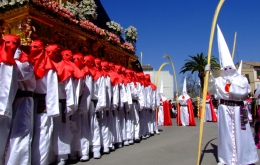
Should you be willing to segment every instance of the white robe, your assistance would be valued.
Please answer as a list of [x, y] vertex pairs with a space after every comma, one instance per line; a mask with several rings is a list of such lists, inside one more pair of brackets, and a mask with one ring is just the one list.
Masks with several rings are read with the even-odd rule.
[[[229, 165], [245, 165], [255, 163], [258, 161], [258, 154], [250, 127], [249, 122], [245, 125], [246, 130], [242, 130], [241, 127], [240, 110], [241, 106], [228, 106], [221, 103], [218, 108], [218, 158], [220, 162]], [[246, 99], [249, 92], [250, 92], [250, 88], [247, 80], [244, 76], [240, 75], [233, 76], [229, 92], [225, 91], [226, 80], [222, 77], [218, 77], [215, 80], [211, 74], [209, 81], [209, 89], [211, 92], [214, 91], [216, 99], [220, 99], [238, 101], [242, 101]]]
[[81, 101], [79, 105], [79, 114], [81, 114], [81, 136], [80, 143], [81, 155], [88, 155], [89, 153], [90, 142], [91, 138], [90, 131], [90, 122], [89, 113], [91, 102], [91, 93], [93, 93], [93, 83], [92, 76], [88, 75], [86, 75], [84, 82], [84, 88], [81, 98], [82, 96]]
[[[5, 160], [5, 164], [10, 165], [20, 164], [21, 165], [27, 165], [31, 164], [31, 144], [33, 132], [33, 97], [24, 97], [14, 98], [13, 109], [12, 126], [11, 128], [10, 139]], [[22, 91], [28, 91], [33, 92], [36, 86], [36, 83], [34, 75], [33, 66], [27, 62], [21, 63], [18, 61], [16, 61], [18, 68], [18, 89]]]
[[12, 109], [12, 104], [18, 87], [17, 78], [17, 67], [4, 64], [5, 63], [0, 63], [0, 130], [1, 134], [0, 143], [0, 165], [4, 165], [4, 156], [5, 150], [9, 135], [11, 125]]
[[91, 100], [94, 100], [97, 101], [96, 107], [93, 101], [91, 101], [90, 106], [89, 112], [90, 122], [90, 127], [91, 141], [92, 151], [95, 152], [100, 152], [101, 146], [100, 128], [99, 123], [97, 118], [96, 113], [100, 113], [106, 105], [106, 98], [105, 91], [106, 93], [105, 86], [106, 88], [103, 75], [97, 79], [98, 80], [93, 81], [93, 91], [91, 94]]
[[100, 117], [99, 124], [101, 131], [101, 135], [102, 144], [104, 148], [109, 148], [107, 147], [111, 146], [111, 136], [109, 128], [110, 119], [112, 114], [110, 111], [111, 103], [111, 97], [112, 93], [111, 88], [111, 84], [110, 77], [108, 76], [106, 77], [104, 77], [105, 92], [105, 96], [106, 104], [104, 108], [100, 113]]
[[54, 70], [49, 70], [43, 78], [41, 79], [36, 80], [36, 83], [35, 94], [46, 94], [45, 98], [46, 110], [44, 113], [37, 113], [37, 107], [38, 99], [34, 97], [34, 128], [33, 132], [32, 151], [32, 163], [30, 164], [44, 165], [48, 164], [54, 161], [52, 146], [53, 126], [53, 117], [59, 116], [59, 107], [58, 84], [58, 79], [57, 74]]
[[[82, 124], [82, 120], [83, 114], [77, 109], [79, 109], [80, 99], [84, 90], [84, 79], [74, 79], [73, 82], [73, 87], [75, 99], [75, 106], [76, 110], [71, 117], [70, 125], [71, 137], [71, 153], [74, 152], [76, 152], [72, 154], [77, 154], [78, 151], [79, 155], [82, 155], [82, 152], [83, 148], [81, 148], [81, 133], [82, 129], [85, 129], [83, 124], [83, 127]], [[86, 144], [85, 146], [87, 147], [87, 151], [89, 151], [88, 149], [89, 145]], [[86, 150], [85, 147], [84, 150]], [[86, 155], [85, 152], [84, 155]], [[88, 155], [88, 152], [87, 153]]]
[[210, 104], [210, 99], [209, 99], [207, 100], [206, 101], [206, 106], [205, 110], [206, 108], [204, 119], [204, 121], [212, 121], [211, 107]]
[[132, 116], [132, 124], [131, 131], [133, 139], [140, 139], [140, 124], [139, 115], [140, 109], [140, 105], [138, 101], [139, 93], [140, 91], [139, 90], [140, 84], [136, 84], [136, 85], [132, 82], [131, 81], [130, 86], [131, 91], [132, 99], [136, 101], [134, 102], [133, 103], [132, 110], [129, 112], [134, 113], [130, 116]]
[[119, 111], [118, 109], [120, 100], [119, 91], [119, 86], [117, 83], [116, 85], [112, 87], [113, 91], [113, 93], [112, 91], [113, 97], [111, 107], [111, 109], [113, 116], [112, 120], [113, 124], [113, 128], [111, 132], [112, 134], [112, 139], [113, 143], [122, 143], [122, 134], [120, 124], [119, 115]]
[[59, 104], [60, 115], [56, 117], [53, 118], [54, 127], [53, 128], [53, 144], [54, 154], [57, 155], [66, 155], [71, 153], [71, 148], [70, 143], [71, 137], [69, 116], [70, 116], [76, 111], [77, 107], [75, 101], [75, 93], [73, 87], [73, 82], [72, 77], [73, 76], [69, 77], [64, 81], [58, 83], [59, 87], [59, 99], [62, 100], [66, 99], [65, 112], [65, 118], [66, 122], [62, 121], [62, 103]]
[[189, 114], [188, 110], [187, 101], [190, 97], [188, 95], [184, 95], [185, 97], [186, 98], [182, 98], [183, 95], [181, 95], [180, 97], [179, 95], [178, 101], [180, 105], [180, 117], [182, 124], [182, 126], [188, 126], [189, 124]]
[[126, 83], [128, 84], [124, 87], [126, 87], [127, 103], [125, 103], [125, 108], [126, 112], [125, 117], [126, 115], [126, 132], [127, 140], [132, 140], [134, 139], [133, 134], [133, 120], [134, 112], [132, 107], [133, 105], [131, 93], [130, 83]]
[[126, 107], [129, 108], [127, 104], [128, 103], [126, 89], [125, 90], [125, 85], [121, 83], [120, 85], [119, 83], [119, 95], [120, 99], [119, 106], [119, 117], [121, 132], [122, 136], [122, 140], [125, 141], [127, 140], [126, 123]]

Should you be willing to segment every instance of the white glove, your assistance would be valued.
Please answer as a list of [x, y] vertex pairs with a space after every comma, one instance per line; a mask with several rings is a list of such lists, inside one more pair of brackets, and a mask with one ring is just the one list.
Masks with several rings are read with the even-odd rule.
[[14, 59], [19, 59], [21, 52], [20, 48], [17, 48], [14, 55]]
[[205, 71], [211, 71], [211, 66], [210, 65], [206, 65], [205, 67]]

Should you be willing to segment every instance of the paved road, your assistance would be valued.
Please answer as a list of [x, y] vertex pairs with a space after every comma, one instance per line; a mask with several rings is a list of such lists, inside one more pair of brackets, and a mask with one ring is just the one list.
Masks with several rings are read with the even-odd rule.
[[[74, 165], [85, 165], [89, 164], [94, 165], [196, 165], [197, 161], [198, 140], [199, 134], [199, 123], [197, 119], [197, 127], [184, 127], [176, 126], [174, 118], [173, 120], [174, 126], [160, 127], [161, 131], [162, 131], [160, 135], [156, 135], [133, 145], [124, 147], [116, 150], [108, 155], [102, 155], [102, 159], [95, 159], [91, 158], [88, 162], [70, 162], [67, 164]], [[201, 165], [217, 165], [217, 123], [210, 123], [208, 122], [204, 124], [204, 133], [202, 147], [203, 150], [202, 155], [202, 160]], [[259, 158], [260, 156], [260, 150], [258, 150]], [[259, 161], [256, 165], [260, 165]]]

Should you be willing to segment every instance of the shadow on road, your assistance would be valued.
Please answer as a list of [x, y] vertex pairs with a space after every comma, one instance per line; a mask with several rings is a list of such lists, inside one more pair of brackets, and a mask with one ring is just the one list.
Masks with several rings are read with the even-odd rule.
[[[200, 159], [200, 164], [201, 164], [204, 157], [204, 154], [207, 153], [212, 153], [215, 158], [217, 164], [218, 160], [217, 150], [218, 146], [210, 142], [213, 142], [212, 141], [217, 139], [218, 138], [213, 138], [215, 139], [211, 139], [210, 141], [209, 140], [202, 151]], [[210, 143], [212, 147], [212, 149], [207, 149], [209, 145]]]

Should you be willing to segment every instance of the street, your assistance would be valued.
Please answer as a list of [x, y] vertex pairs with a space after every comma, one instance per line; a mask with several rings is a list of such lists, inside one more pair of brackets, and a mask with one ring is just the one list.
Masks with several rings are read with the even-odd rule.
[[[197, 126], [193, 127], [188, 127], [176, 126], [176, 122], [173, 118], [173, 126], [166, 126], [160, 127], [161, 133], [160, 135], [155, 135], [151, 137], [146, 140], [143, 140], [139, 143], [121, 148], [118, 149], [108, 155], [102, 155], [101, 159], [95, 159], [91, 158], [88, 162], [69, 162], [66, 164], [75, 165], [84, 165], [88, 164], [95, 165], [197, 165], [197, 156], [199, 133], [199, 120], [196, 121]], [[202, 152], [201, 165], [217, 165], [217, 123], [206, 122], [204, 124], [204, 128], [202, 144]], [[260, 150], [257, 151], [260, 157]], [[260, 165], [259, 161], [256, 165]]]

